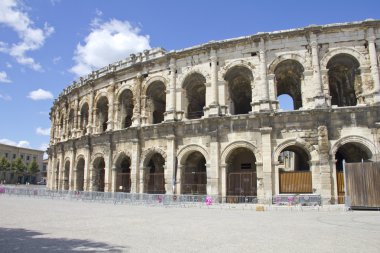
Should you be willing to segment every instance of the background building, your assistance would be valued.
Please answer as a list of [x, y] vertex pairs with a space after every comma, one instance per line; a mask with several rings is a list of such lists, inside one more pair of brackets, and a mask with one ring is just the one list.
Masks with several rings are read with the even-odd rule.
[[[42, 162], [43, 164], [43, 155], [44, 151], [14, 146], [3, 144], [0, 143], [0, 159], [3, 157], [7, 159], [10, 164], [9, 165], [8, 169], [0, 171], [1, 176], [0, 178], [7, 183], [27, 183], [25, 182], [34, 183], [40, 181], [41, 177], [41, 173], [43, 170]], [[19, 157], [25, 167], [22, 173], [18, 173], [13, 167], [12, 169], [12, 163], [16, 161]], [[39, 172], [34, 174], [35, 173], [29, 173], [28, 169], [30, 165], [34, 160], [37, 162]]]
[[[54, 189], [97, 191], [120, 191], [146, 193], [208, 194], [222, 197], [227, 200], [236, 196], [257, 196], [260, 200], [279, 194], [320, 194], [326, 202], [334, 203], [341, 193], [342, 161], [353, 162], [374, 160], [378, 159], [380, 83], [378, 70], [380, 21], [365, 21], [353, 23], [337, 24], [266, 33], [222, 41], [211, 42], [181, 50], [167, 52], [161, 48], [148, 50], [95, 71], [75, 82], [61, 93], [51, 109], [51, 138], [49, 150], [48, 187]], [[279, 98], [284, 95], [292, 100], [293, 110], [285, 111], [279, 108]]]

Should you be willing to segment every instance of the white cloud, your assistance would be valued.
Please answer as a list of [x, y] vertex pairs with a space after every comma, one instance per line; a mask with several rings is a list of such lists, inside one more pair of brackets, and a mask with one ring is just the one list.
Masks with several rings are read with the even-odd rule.
[[54, 28], [45, 23], [43, 28], [35, 28], [33, 22], [25, 11], [23, 11], [21, 4], [16, 0], [2, 0], [0, 3], [0, 23], [14, 30], [18, 35], [20, 42], [19, 42], [10, 46], [4, 42], [0, 42], [0, 51], [5, 52], [15, 58], [17, 62], [38, 71], [42, 70], [42, 66], [31, 57], [26, 56], [26, 52], [36, 50], [42, 47], [47, 37], [48, 37], [54, 32]]
[[149, 35], [140, 35], [140, 30], [138, 27], [134, 27], [127, 21], [122, 21], [114, 19], [103, 23], [97, 17], [92, 23], [92, 27], [91, 31], [84, 40], [84, 44], [79, 43], [74, 53], [74, 57], [73, 58], [76, 64], [69, 70], [79, 76], [88, 74], [93, 70], [107, 65], [116, 61], [127, 57], [132, 53], [140, 52], [146, 49], [150, 49], [149, 40]]
[[61, 61], [62, 58], [59, 56], [58, 57], [54, 57], [53, 59], [53, 63], [56, 64]]
[[1, 82], [4, 83], [10, 83], [12, 82], [8, 79], [7, 74], [5, 71], [0, 71], [0, 84]]
[[6, 63], [6, 67], [8, 68], [12, 68], [13, 67], [11, 63], [7, 62]]
[[36, 132], [38, 135], [42, 135], [49, 136], [50, 134], [50, 128], [46, 128], [46, 129], [39, 127], [37, 127]]
[[6, 94], [1, 94], [0, 92], [0, 99], [7, 101], [11, 101], [12, 100], [11, 96], [10, 96]]
[[0, 143], [2, 143], [8, 145], [17, 146], [19, 147], [30, 148], [30, 144], [29, 142], [24, 140], [17, 142], [7, 139], [0, 139]]
[[[38, 149], [44, 151], [45, 151], [46, 151], [49, 146], [49, 144], [47, 143], [42, 143]], [[48, 159], [48, 154], [45, 152], [44, 152], [43, 157], [43, 159]]]
[[27, 97], [33, 100], [45, 100], [52, 99], [54, 98], [53, 94], [49, 91], [44, 90], [42, 89], [37, 89], [39, 90], [31, 91]]

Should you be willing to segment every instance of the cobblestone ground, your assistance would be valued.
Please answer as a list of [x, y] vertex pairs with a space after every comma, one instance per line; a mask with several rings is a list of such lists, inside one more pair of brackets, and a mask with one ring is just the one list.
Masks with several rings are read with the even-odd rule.
[[380, 252], [380, 211], [360, 211], [346, 212], [337, 210], [331, 211], [295, 211], [283, 210], [259, 212], [237, 208], [200, 208], [158, 207], [119, 205], [52, 199], [45, 199], [0, 195], [0, 252], [309, 252]]

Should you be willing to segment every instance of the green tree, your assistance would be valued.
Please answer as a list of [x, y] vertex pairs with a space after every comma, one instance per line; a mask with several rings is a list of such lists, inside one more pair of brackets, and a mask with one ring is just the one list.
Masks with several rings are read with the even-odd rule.
[[34, 160], [29, 164], [28, 171], [29, 172], [31, 176], [36, 177], [36, 175], [40, 170], [39, 171], [39, 166], [37, 162], [35, 161], [37, 160]]
[[24, 176], [24, 173], [26, 169], [26, 166], [23, 161], [19, 156], [18, 158], [17, 158], [13, 161], [12, 162], [12, 168], [15, 172], [18, 177], [18, 178]]
[[0, 159], [0, 172], [2, 176], [1, 180], [4, 180], [6, 175], [6, 171], [9, 169], [11, 164], [10, 163], [4, 156]]

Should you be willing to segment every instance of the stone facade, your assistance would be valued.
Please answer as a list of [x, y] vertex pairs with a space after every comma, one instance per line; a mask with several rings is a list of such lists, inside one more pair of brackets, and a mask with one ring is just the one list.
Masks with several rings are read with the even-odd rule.
[[[293, 170], [310, 171], [313, 192], [327, 199], [334, 199], [338, 196], [337, 173], [344, 158], [348, 162], [377, 159], [379, 142], [378, 132], [380, 91], [379, 68], [379, 51], [375, 46], [380, 44], [380, 21], [367, 20], [360, 22], [317, 26], [267, 33], [208, 43], [181, 50], [167, 52], [160, 48], [145, 51], [93, 72], [77, 81], [63, 91], [51, 109], [51, 138], [49, 150], [48, 188], [55, 189], [98, 191], [126, 191], [136, 193], [164, 193], [168, 194], [201, 193], [225, 197], [231, 195], [257, 195], [260, 200], [280, 193], [280, 175], [284, 165], [280, 158], [284, 151], [291, 152], [295, 158]], [[293, 99], [294, 111], [284, 111], [279, 108], [278, 96], [288, 94]], [[248, 189], [241, 180], [251, 185]], [[239, 183], [243, 190], [235, 189]]]

